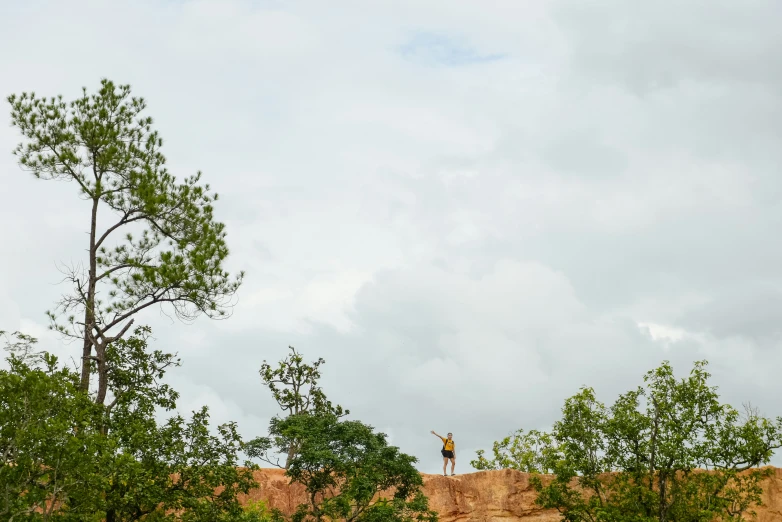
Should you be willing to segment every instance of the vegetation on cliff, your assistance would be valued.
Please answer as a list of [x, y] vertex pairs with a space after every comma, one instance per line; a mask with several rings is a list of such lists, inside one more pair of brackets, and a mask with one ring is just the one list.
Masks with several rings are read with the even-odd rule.
[[621, 395], [610, 408], [598, 401], [592, 388], [585, 387], [564, 403], [562, 419], [555, 423], [551, 433], [521, 431], [494, 444], [492, 459], [487, 459], [482, 451], [472, 463], [477, 469], [511, 468], [536, 473], [554, 472], [554, 481], [546, 485], [536, 476], [532, 481], [539, 492], [538, 505], [561, 511], [564, 520], [575, 522], [614, 521], [710, 521], [716, 518], [742, 520], [754, 513], [752, 507], [761, 503], [761, 482], [771, 471], [757, 467], [768, 463], [773, 451], [782, 445], [782, 418], [766, 419], [749, 406], [743, 415], [729, 405], [720, 403], [716, 387], [709, 386], [705, 360], [696, 363], [687, 378], [676, 379], [671, 365], [666, 362], [644, 376], [644, 385]]
[[[311, 365], [304, 363], [301, 354], [291, 347], [292, 353], [274, 368], [265, 361], [260, 371], [263, 381], [286, 416], [272, 418], [268, 436], [257, 438], [245, 444], [244, 450], [249, 455], [285, 468], [290, 481], [305, 486], [309, 502], [301, 504], [291, 518], [292, 522], [335, 520], [363, 522], [435, 522], [438, 515], [429, 509], [427, 497], [422, 493], [423, 480], [415, 466], [417, 459], [388, 444], [386, 435], [359, 421], [342, 419], [350, 412], [331, 403], [318, 383], [320, 376], [319, 367], [326, 361], [319, 359]], [[285, 466], [281, 465], [275, 455], [285, 455]], [[274, 511], [275, 520], [283, 520], [282, 512]]]
[[[273, 368], [265, 359], [259, 372], [264, 386], [268, 388], [273, 398], [283, 412], [289, 416], [303, 415], [312, 413], [319, 414], [323, 413], [332, 414], [338, 418], [348, 415], [350, 411], [331, 403], [318, 383], [321, 377], [320, 366], [326, 362], [322, 357], [310, 364], [305, 363], [302, 355], [293, 347], [289, 347], [291, 353]], [[299, 440], [290, 439], [286, 441], [287, 447], [282, 450], [285, 455], [285, 461], [282, 465], [279, 458], [266, 451], [256, 455], [263, 461], [278, 467], [288, 469], [294, 456], [298, 452]]]
[[[104, 80], [97, 92], [66, 103], [61, 97], [39, 98], [33, 93], [9, 96], [12, 122], [25, 139], [15, 150], [21, 167], [38, 178], [70, 181], [87, 205], [85, 259], [64, 268], [71, 289], [48, 316], [53, 330], [82, 344], [82, 356], [72, 370], [50, 353], [36, 351], [36, 339], [17, 333], [7, 337], [8, 369], [0, 372], [0, 516], [4, 520], [98, 521], [175, 520], [214, 522], [236, 520], [244, 514], [236, 495], [253, 487], [251, 464], [239, 459], [241, 439], [233, 422], [210, 429], [208, 409], [196, 410], [189, 419], [170, 414], [176, 406], [177, 392], [161, 381], [167, 370], [180, 364], [175, 354], [149, 348], [150, 328], [132, 325], [140, 312], [154, 305], [166, 306], [182, 319], [225, 316], [230, 299], [241, 283], [241, 277], [231, 277], [222, 266], [228, 254], [224, 226], [213, 218], [213, 204], [218, 196], [199, 184], [200, 174], [179, 182], [167, 171], [158, 133], [152, 129], [152, 119], [143, 115], [145, 100], [131, 96], [130, 88]], [[155, 416], [169, 412], [169, 418], [160, 422]]]
[[79, 374], [63, 365], [51, 354], [35, 351], [35, 339], [28, 337], [10, 337], [9, 369], [0, 372], [0, 519], [12, 521], [92, 521], [121, 522], [138, 520], [239, 521], [244, 512], [237, 498], [239, 492], [247, 493], [254, 485], [251, 464], [238, 458], [241, 440], [233, 423], [219, 426], [215, 436], [209, 426], [209, 415], [206, 407], [194, 412], [190, 420], [174, 414], [163, 422], [156, 421], [156, 411], [169, 411], [175, 407], [178, 393], [159, 381], [173, 360], [171, 354], [148, 350], [148, 329], [139, 328], [131, 337], [117, 341], [108, 347], [110, 408], [96, 403], [79, 388]]
[[[8, 368], [0, 371], [0, 519], [15, 522], [49, 521], [54, 522], [262, 522], [286, 520], [285, 515], [262, 504], [240, 505], [239, 495], [257, 486], [252, 473], [258, 467], [245, 457], [268, 457], [272, 448], [284, 455], [289, 478], [306, 486], [311, 498], [289, 520], [410, 521], [435, 521], [421, 490], [422, 480], [414, 466], [416, 459], [387, 444], [385, 435], [358, 421], [340, 420], [350, 412], [328, 401], [317, 383], [322, 358], [308, 366], [295, 350], [275, 368], [264, 362], [260, 376], [287, 417], [272, 419], [269, 436], [244, 442], [233, 422], [210, 428], [206, 406], [186, 417], [173, 413], [180, 395], [163, 381], [168, 370], [181, 364], [176, 354], [151, 348], [151, 328], [134, 324], [142, 311], [156, 305], [187, 321], [202, 316], [226, 318], [244, 275], [232, 276], [223, 268], [228, 255], [224, 225], [214, 219], [215, 194], [200, 184], [201, 173], [179, 182], [167, 170], [161, 139], [144, 111], [145, 100], [131, 96], [130, 87], [103, 80], [98, 91], [67, 103], [60, 97], [45, 99], [30, 93], [9, 96], [12, 122], [25, 139], [15, 150], [20, 166], [38, 178], [70, 181], [89, 208], [84, 259], [64, 269], [71, 289], [48, 315], [52, 329], [79, 344], [83, 351], [74, 369], [61, 363], [55, 355], [36, 349], [37, 339], [21, 333], [0, 334], [5, 340]], [[376, 495], [391, 489], [387, 499]]]
[[[227, 317], [244, 274], [231, 275], [223, 267], [229, 253], [224, 225], [213, 217], [217, 197], [197, 174], [179, 182], [167, 170], [160, 136], [154, 131], [143, 99], [131, 97], [130, 87], [103, 80], [97, 92], [66, 103], [60, 97], [45, 99], [26, 93], [10, 96], [11, 120], [25, 140], [14, 149], [21, 167], [41, 179], [70, 181], [85, 203], [86, 258], [64, 269], [71, 287], [48, 316], [52, 330], [78, 342], [82, 353], [74, 369], [63, 364], [54, 355], [37, 349], [37, 340], [21, 333], [3, 334], [9, 367], [0, 371], [0, 519], [9, 521], [96, 522], [242, 522], [348, 520], [358, 522], [431, 522], [437, 519], [422, 491], [422, 478], [415, 468], [417, 459], [388, 444], [387, 437], [360, 421], [344, 419], [350, 412], [330, 402], [318, 383], [323, 358], [307, 365], [295, 349], [275, 367], [264, 361], [259, 374], [285, 416], [272, 418], [267, 435], [243, 442], [234, 422], [211, 428], [205, 406], [187, 418], [173, 413], [180, 395], [163, 381], [167, 372], [181, 363], [175, 353], [151, 348], [151, 329], [134, 323], [141, 312], [157, 305], [184, 319]], [[761, 482], [770, 471], [759, 469], [782, 444], [782, 418], [767, 419], [748, 406], [743, 413], [719, 401], [716, 388], [709, 385], [705, 362], [697, 362], [687, 378], [677, 379], [668, 362], [645, 374], [643, 385], [620, 396], [610, 408], [598, 401], [594, 389], [585, 387], [565, 402], [561, 418], [549, 432], [520, 430], [493, 445], [491, 459], [482, 450], [471, 464], [478, 469], [515, 469], [535, 474], [553, 473], [553, 481], [533, 477], [539, 506], [556, 509], [570, 522], [652, 522], [745, 519], [761, 501]], [[309, 498], [290, 517], [261, 504], [241, 507], [238, 496], [256, 486], [251, 472], [258, 467], [245, 457], [261, 459], [283, 467], [291, 482], [304, 486]]]

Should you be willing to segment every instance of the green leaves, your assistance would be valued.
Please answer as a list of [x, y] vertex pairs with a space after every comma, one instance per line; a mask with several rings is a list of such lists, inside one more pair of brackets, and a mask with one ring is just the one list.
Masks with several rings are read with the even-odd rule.
[[[63, 502], [78, 489], [100, 486], [101, 477], [95, 473], [95, 459], [105, 448], [105, 441], [90, 428], [101, 421], [101, 412], [86, 395], [78, 393], [76, 376], [66, 368], [59, 368], [55, 358], [43, 353], [40, 357], [30, 357], [35, 340], [28, 336], [16, 335], [5, 344], [11, 354], [8, 358], [9, 370], [0, 370], [0, 481], [0, 520], [35, 520], [52, 511], [53, 505]], [[72, 521], [92, 511], [75, 508], [69, 511]], [[19, 357], [20, 350], [28, 357]]]
[[274, 513], [269, 509], [264, 501], [257, 501], [253, 502], [249, 502], [244, 506], [242, 515], [237, 518], [235, 522], [274, 522]]
[[428, 502], [421, 492], [422, 478], [414, 466], [418, 459], [400, 452], [398, 448], [388, 445], [385, 434], [375, 433], [372, 428], [358, 421], [345, 421], [330, 413], [314, 413], [309, 415], [294, 415], [272, 422], [271, 434], [278, 442], [280, 450], [284, 450], [295, 440], [299, 446], [286, 473], [292, 481], [304, 485], [310, 497], [310, 504], [301, 506], [291, 520], [320, 520], [389, 521], [410, 522], [416, 520], [436, 521], [437, 515], [428, 509]]
[[[264, 361], [259, 374], [282, 410], [288, 414], [285, 418], [276, 417], [271, 420], [268, 437], [259, 437], [244, 444], [243, 449], [248, 456], [279, 465], [271, 455], [286, 453], [286, 475], [306, 488], [310, 502], [299, 506], [290, 518], [291, 522], [338, 520], [361, 522], [391, 522], [436, 521], [438, 515], [428, 509], [428, 501], [421, 491], [422, 479], [415, 467], [416, 458], [402, 453], [395, 446], [389, 446], [385, 435], [358, 421], [341, 420], [350, 412], [331, 403], [318, 385], [321, 376], [320, 367], [325, 361], [321, 358], [311, 364], [306, 364], [301, 354], [290, 346], [291, 354], [274, 367]], [[286, 517], [275, 511], [272, 520], [281, 521]]]
[[485, 457], [483, 449], [477, 451], [478, 458], [470, 463], [477, 470], [515, 469], [527, 473], [548, 473], [554, 470], [556, 451], [553, 438], [549, 433], [532, 430], [526, 433], [521, 429], [499, 441], [494, 442], [492, 450], [494, 458], [490, 460]]
[[[159, 422], [157, 415], [175, 409], [178, 393], [161, 381], [167, 369], [180, 363], [174, 354], [148, 348], [149, 328], [139, 327], [126, 337], [139, 313], [155, 305], [167, 305], [180, 319], [191, 320], [202, 314], [215, 318], [226, 318], [244, 275], [232, 276], [223, 268], [228, 255], [225, 226], [214, 218], [215, 193], [201, 183], [201, 172], [180, 180], [168, 172], [161, 148], [163, 142], [145, 112], [145, 100], [131, 96], [131, 88], [103, 80], [97, 92], [66, 103], [61, 96], [47, 99], [28, 93], [9, 96], [12, 123], [24, 138], [14, 151], [21, 167], [40, 179], [69, 181], [78, 187], [78, 195], [90, 205], [84, 222], [88, 235], [86, 259], [63, 269], [72, 288], [48, 315], [52, 330], [83, 342], [80, 376], [59, 365], [55, 357], [32, 350], [36, 339], [18, 334], [7, 342], [10, 370], [0, 372], [0, 512], [2, 520], [227, 522], [252, 519], [240, 508], [236, 495], [253, 487], [252, 464], [237, 460], [242, 443], [234, 423], [211, 428], [206, 407], [195, 412], [188, 420], [177, 414]], [[97, 373], [97, 391], [90, 395], [91, 374]]]
[[594, 390], [586, 387], [565, 402], [560, 420], [554, 424], [550, 442], [535, 449], [531, 442], [537, 439], [519, 432], [514, 441], [508, 438], [495, 444], [495, 460], [487, 461], [480, 452], [477, 464], [487, 468], [525, 466], [531, 471], [539, 470], [530, 464], [537, 461], [550, 463], [556, 477], [546, 486], [538, 476], [531, 480], [539, 493], [537, 502], [544, 507], [558, 509], [566, 521], [665, 521], [686, 520], [711, 521], [719, 518], [740, 520], [751, 513], [751, 508], [761, 502], [761, 482], [768, 474], [768, 469], [750, 469], [767, 463], [774, 450], [782, 445], [782, 419], [769, 420], [749, 406], [743, 418], [733, 407], [720, 403], [715, 386], [709, 386], [705, 360], [696, 362], [687, 378], [677, 379], [668, 361], [644, 375], [644, 386], [622, 394], [609, 409], [597, 400]]
[[66, 368], [61, 368], [53, 356], [34, 353], [32, 337], [16, 336], [8, 341], [10, 371], [0, 371], [0, 506], [0, 519], [44, 520], [71, 521], [119, 522], [142, 520], [194, 522], [252, 521], [240, 506], [236, 496], [256, 486], [252, 476], [254, 465], [238, 460], [242, 442], [234, 422], [210, 429], [208, 409], [203, 408], [193, 413], [188, 420], [178, 414], [160, 422], [155, 419], [159, 409], [173, 409], [178, 394], [160, 381], [169, 367], [178, 363], [172, 354], [148, 350], [149, 328], [139, 326], [133, 335], [111, 347], [110, 404], [106, 407], [94, 403], [88, 395], [78, 389], [79, 377]]
[[[333, 405], [327, 398], [321, 387], [318, 386], [318, 380], [322, 377], [319, 368], [326, 361], [321, 358], [311, 364], [304, 363], [303, 356], [297, 352], [294, 347], [289, 347], [292, 353], [284, 359], [274, 368], [264, 360], [259, 373], [265, 386], [270, 390], [274, 399], [283, 411], [290, 415], [301, 415], [313, 413], [325, 413], [332, 414], [339, 418], [351, 413], [338, 405]], [[279, 460], [271, 456], [269, 451], [272, 447], [271, 442], [266, 439], [257, 439], [247, 446], [254, 457], [259, 458], [273, 465], [288, 468], [297, 449], [297, 443], [294, 438], [284, 451], [287, 455], [284, 466], [280, 466]]]
[[[192, 320], [202, 314], [215, 318], [226, 317], [244, 274], [233, 277], [222, 267], [229, 253], [224, 225], [214, 219], [214, 203], [218, 198], [207, 185], [200, 185], [201, 172], [179, 181], [166, 169], [166, 160], [161, 152], [162, 140], [152, 126], [152, 118], [142, 115], [147, 106], [144, 99], [133, 97], [129, 86], [118, 86], [104, 79], [97, 93], [89, 96], [84, 89], [82, 97], [66, 104], [61, 97], [46, 99], [37, 97], [34, 93], [9, 96], [12, 124], [19, 129], [24, 139], [14, 151], [21, 167], [39, 178], [75, 182], [83, 199], [90, 202], [91, 210], [85, 221], [89, 234], [86, 263], [66, 268], [66, 277], [74, 288], [60, 300], [55, 311], [49, 314], [52, 328], [65, 336], [82, 339], [85, 344], [84, 362], [95, 352], [99, 376], [98, 402], [105, 400], [104, 346], [121, 337], [134, 315], [155, 304], [167, 304], [180, 319]], [[87, 390], [91, 366], [85, 362], [82, 367], [81, 388]]]
[[563, 415], [562, 419], [554, 424], [553, 432], [566, 462], [572, 463], [575, 472], [586, 477], [593, 477], [599, 474], [610, 470], [610, 463], [605, 455], [606, 447], [603, 432], [607, 419], [607, 414], [604, 405], [598, 401], [592, 388], [582, 387], [580, 393], [566, 400], [562, 411]]
[[283, 411], [293, 415], [306, 412], [330, 412], [339, 417], [349, 414], [349, 410], [345, 410], [339, 405], [334, 406], [326, 397], [322, 389], [318, 385], [318, 380], [322, 377], [319, 368], [326, 361], [321, 358], [311, 364], [304, 363], [302, 355], [296, 352], [295, 347], [289, 347], [292, 353], [278, 364], [276, 369], [264, 361], [259, 372], [265, 386], [269, 388], [273, 397]]
[[[128, 181], [139, 178], [146, 172], [159, 172], [166, 160], [159, 151], [162, 141], [151, 128], [152, 119], [139, 116], [147, 106], [143, 99], [130, 97], [130, 86], [116, 86], [108, 80], [102, 80], [100, 90], [90, 97], [84, 88], [82, 97], [69, 103], [64, 102], [62, 96], [41, 99], [33, 93], [8, 96], [11, 107], [12, 122], [28, 140], [18, 145], [14, 152], [23, 168], [44, 179], [62, 179], [76, 181], [85, 196], [103, 198], [115, 208], [134, 202], [134, 196], [124, 192]], [[150, 198], [137, 198], [137, 203]], [[144, 196], [143, 187], [139, 195]]]

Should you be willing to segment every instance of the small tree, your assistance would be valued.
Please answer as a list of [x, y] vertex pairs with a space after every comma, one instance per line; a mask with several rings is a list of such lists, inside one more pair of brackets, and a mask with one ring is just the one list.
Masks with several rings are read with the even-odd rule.
[[415, 467], [416, 458], [400, 452], [398, 448], [388, 445], [385, 434], [377, 433], [369, 426], [357, 421], [345, 421], [330, 413], [315, 413], [308, 415], [293, 415], [283, 419], [273, 419], [270, 432], [279, 442], [281, 450], [296, 440], [299, 450], [294, 456], [286, 473], [293, 483], [303, 484], [309, 496], [309, 503], [301, 505], [291, 518], [292, 522], [301, 522], [306, 520], [321, 521], [388, 522], [437, 521], [437, 513], [428, 509], [428, 500], [421, 491], [422, 477]]
[[743, 420], [734, 408], [719, 403], [716, 388], [708, 385], [709, 374], [705, 371], [706, 361], [696, 363], [688, 378], [676, 380], [669, 362], [645, 375], [645, 386], [621, 395], [610, 409], [597, 400], [592, 388], [585, 388], [565, 402], [562, 419], [554, 424], [553, 435], [560, 449], [556, 460], [554, 481], [544, 487], [540, 479], [533, 476], [533, 483], [539, 492], [538, 502], [541, 506], [558, 509], [567, 521], [655, 521], [660, 522], [684, 520], [710, 521], [716, 518], [743, 520], [761, 500], [761, 481], [770, 474], [768, 469], [751, 469], [768, 462], [774, 449], [782, 447], [782, 418], [771, 421], [750, 410]]
[[[339, 418], [351, 413], [338, 405], [333, 405], [327, 398], [318, 382], [321, 377], [320, 366], [326, 362], [322, 357], [311, 364], [304, 363], [303, 356], [297, 352], [294, 347], [289, 347], [291, 353], [274, 368], [264, 360], [259, 372], [265, 387], [269, 388], [273, 397], [283, 412], [290, 416], [314, 413], [329, 413]], [[296, 440], [290, 440], [290, 446], [285, 449], [286, 459], [284, 466], [280, 465], [279, 460], [264, 453], [261, 458], [271, 464], [287, 469], [297, 449], [297, 444]]]
[[224, 225], [214, 220], [213, 205], [217, 198], [208, 187], [199, 185], [201, 173], [178, 182], [167, 170], [165, 158], [161, 152], [162, 139], [152, 128], [152, 119], [142, 114], [147, 105], [143, 99], [131, 97], [130, 86], [117, 86], [105, 79], [97, 93], [89, 96], [84, 88], [83, 96], [67, 104], [60, 96], [48, 99], [36, 97], [34, 93], [9, 96], [12, 123], [26, 139], [14, 150], [21, 167], [39, 178], [69, 181], [75, 184], [81, 197], [89, 203], [87, 262], [64, 269], [74, 290], [63, 297], [55, 311], [48, 313], [53, 330], [83, 343], [80, 383], [81, 390], [89, 391], [91, 371], [97, 370], [98, 382], [95, 402], [104, 404], [108, 387], [107, 347], [127, 333], [138, 313], [154, 305], [168, 304], [180, 319], [190, 320], [202, 313], [212, 317], [225, 317], [232, 296], [241, 284], [242, 274], [233, 279], [222, 267], [228, 254]]
[[252, 501], [246, 503], [243, 507], [243, 512], [241, 516], [237, 518], [235, 522], [274, 522], [272, 510], [268, 508], [268, 506], [266, 502], [262, 500]]
[[513, 469], [528, 473], [548, 473], [553, 471], [557, 452], [552, 435], [548, 433], [530, 429], [529, 433], [520, 429], [500, 441], [495, 441], [492, 448], [493, 456], [491, 460], [486, 458], [484, 450], [477, 450], [477, 459], [470, 462], [471, 466], [478, 470]]

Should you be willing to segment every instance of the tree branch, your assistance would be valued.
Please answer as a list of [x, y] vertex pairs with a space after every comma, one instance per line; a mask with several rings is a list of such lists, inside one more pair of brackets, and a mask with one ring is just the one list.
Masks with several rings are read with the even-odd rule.
[[127, 268], [132, 268], [134, 265], [126, 263], [117, 265], [105, 271], [96, 277], [96, 283], [100, 281], [106, 277], [119, 270]]
[[105, 239], [114, 231], [122, 226], [145, 218], [145, 214], [141, 214], [132, 218], [128, 217], [139, 210], [135, 209], [125, 212], [124, 216], [116, 223], [107, 229], [98, 240], [95, 245], [96, 249], [100, 247]]

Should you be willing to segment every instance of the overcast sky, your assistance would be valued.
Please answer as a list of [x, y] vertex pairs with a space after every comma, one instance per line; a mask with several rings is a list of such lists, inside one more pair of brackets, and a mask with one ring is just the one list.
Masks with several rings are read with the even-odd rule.
[[[209, 404], [215, 422], [235, 420], [246, 437], [263, 434], [276, 407], [256, 374], [262, 360], [278, 361], [293, 344], [309, 359], [325, 357], [323, 385], [328, 395], [420, 459], [420, 470], [435, 473], [441, 465], [440, 445], [428, 431], [453, 432], [458, 450], [457, 472], [467, 472], [475, 451], [516, 429], [546, 429], [558, 418], [563, 400], [590, 384], [605, 403], [641, 382], [643, 374], [668, 358], [683, 377], [696, 359], [708, 359], [724, 400], [738, 406], [750, 400], [769, 416], [782, 415], [782, 350], [782, 146], [782, 3], [777, 0], [602, 1], [564, 0], [154, 1], [0, 0], [0, 95], [30, 91], [72, 99], [107, 76], [147, 99], [173, 173], [183, 177], [199, 170], [221, 197], [215, 213], [227, 225], [231, 268], [248, 272], [231, 320], [184, 325], [152, 311], [141, 320], [154, 327], [157, 347], [178, 351], [184, 362], [168, 379], [182, 394], [181, 411]], [[89, 210], [70, 184], [39, 181], [19, 169], [11, 152], [19, 140], [5, 103], [0, 115], [0, 181], [1, 185], [0, 328], [38, 334], [47, 348], [64, 355], [74, 351], [46, 333], [45, 312], [64, 290], [57, 262], [83, 259]]]

